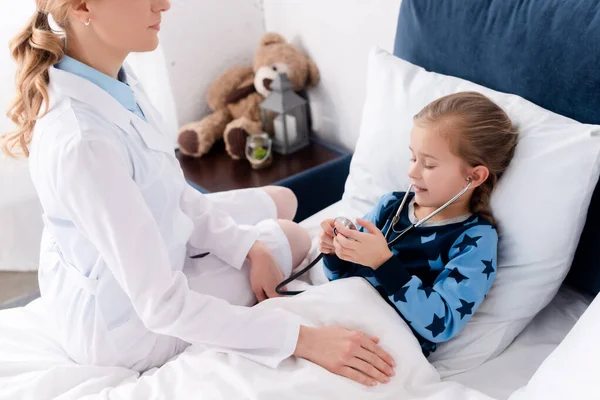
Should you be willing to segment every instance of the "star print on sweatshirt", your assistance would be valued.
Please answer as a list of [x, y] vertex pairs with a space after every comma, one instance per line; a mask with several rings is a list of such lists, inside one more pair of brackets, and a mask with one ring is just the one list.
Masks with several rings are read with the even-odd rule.
[[[341, 260], [336, 255], [325, 255], [324, 260], [325, 271], [329, 280], [358, 276], [367, 279], [409, 325], [419, 341], [426, 356], [436, 349], [436, 344], [450, 339], [460, 332], [487, 295], [496, 276], [498, 235], [496, 230], [490, 222], [475, 213], [464, 216], [438, 222], [428, 222], [410, 231], [391, 247], [393, 256], [376, 270], [357, 264]], [[385, 235], [404, 196], [404, 192], [393, 192], [382, 197], [376, 206], [364, 219], [371, 220]], [[399, 222], [393, 227], [397, 232], [417, 221], [414, 215], [414, 195], [410, 194], [408, 206], [402, 211]], [[393, 229], [387, 241], [393, 240], [397, 235]]]

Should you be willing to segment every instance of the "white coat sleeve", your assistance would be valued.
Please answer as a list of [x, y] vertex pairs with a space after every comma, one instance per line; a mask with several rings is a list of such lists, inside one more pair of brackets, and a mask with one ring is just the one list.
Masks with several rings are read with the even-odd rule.
[[202, 344], [233, 352], [273, 368], [294, 352], [299, 334], [299, 322], [296, 317], [283, 311], [233, 306], [223, 300], [190, 291], [185, 274], [171, 268], [167, 248], [152, 214], [139, 189], [129, 174], [129, 163], [115, 145], [104, 139], [79, 139], [70, 143], [60, 156], [57, 166], [56, 191], [76, 227], [94, 244], [120, 285], [130, 298], [134, 308], [146, 327], [155, 333], [177, 337], [192, 344]]
[[241, 269], [248, 254], [258, 237], [258, 230], [252, 226], [242, 226], [237, 224], [232, 217], [217, 208], [209, 198], [186, 184], [180, 203], [183, 211], [191, 218], [194, 224], [194, 229], [188, 241], [188, 245], [194, 248], [198, 254], [209, 252], [236, 269]]

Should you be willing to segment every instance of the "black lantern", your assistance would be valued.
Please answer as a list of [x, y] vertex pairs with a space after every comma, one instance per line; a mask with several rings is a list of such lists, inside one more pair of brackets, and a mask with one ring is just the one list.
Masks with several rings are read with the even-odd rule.
[[293, 86], [286, 74], [279, 74], [271, 84], [271, 93], [260, 105], [262, 122], [264, 131], [273, 138], [273, 151], [282, 154], [289, 154], [309, 145], [308, 114], [308, 104], [306, 100], [293, 91]]

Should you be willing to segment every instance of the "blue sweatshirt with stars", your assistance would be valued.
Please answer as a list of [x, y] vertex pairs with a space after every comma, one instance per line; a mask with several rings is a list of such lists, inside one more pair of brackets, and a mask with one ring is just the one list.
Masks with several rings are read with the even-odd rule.
[[[329, 280], [358, 276], [369, 281], [408, 324], [419, 341], [426, 357], [436, 349], [436, 343], [447, 341], [460, 332], [487, 295], [496, 276], [498, 235], [491, 223], [475, 214], [438, 222], [428, 222], [408, 232], [391, 247], [393, 256], [376, 270], [340, 259], [333, 254], [324, 256], [325, 271]], [[385, 235], [404, 196], [404, 192], [393, 192], [382, 197], [375, 208], [363, 218], [372, 221]], [[394, 228], [400, 231], [416, 221], [414, 214], [414, 195], [410, 194], [408, 205], [402, 210], [400, 219]], [[398, 235], [393, 229], [387, 241], [392, 240]]]

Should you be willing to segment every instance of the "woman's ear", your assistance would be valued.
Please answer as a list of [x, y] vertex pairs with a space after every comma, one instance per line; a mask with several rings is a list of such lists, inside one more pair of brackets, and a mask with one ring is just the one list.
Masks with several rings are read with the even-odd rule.
[[88, 5], [86, 1], [80, 1], [73, 2], [71, 9], [71, 12], [74, 17], [78, 20], [83, 23], [86, 23], [90, 18], [90, 11], [88, 7]]
[[489, 169], [482, 165], [478, 165], [480, 166], [473, 167], [469, 175], [469, 177], [471, 180], [472, 184], [471, 188], [475, 188], [479, 186], [485, 182], [489, 176]]

